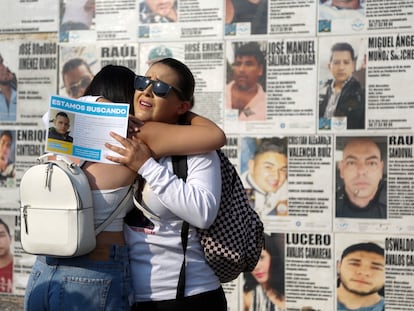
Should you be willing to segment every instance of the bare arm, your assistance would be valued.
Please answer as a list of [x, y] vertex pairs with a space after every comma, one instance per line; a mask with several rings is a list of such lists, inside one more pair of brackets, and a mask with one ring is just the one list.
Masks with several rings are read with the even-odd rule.
[[170, 155], [185, 155], [203, 153], [209, 152], [219, 148], [226, 143], [226, 138], [224, 133], [214, 122], [190, 112], [187, 116], [187, 120], [192, 125], [178, 125], [156, 122], [147, 122], [143, 125], [138, 126], [140, 132], [135, 132], [131, 138], [124, 138], [112, 132], [109, 134], [123, 146], [119, 147], [106, 143], [105, 146], [109, 149], [119, 154], [121, 156], [106, 156], [108, 160], [126, 165], [132, 170], [136, 172], [143, 164], [150, 157], [158, 158]]
[[134, 136], [138, 138], [148, 145], [153, 154], [154, 158], [158, 158], [170, 155], [185, 155], [203, 153], [218, 149], [226, 144], [226, 137], [222, 129], [217, 126], [213, 121], [198, 115], [192, 112], [188, 112], [187, 119], [192, 125], [177, 125], [158, 122], [146, 122]]

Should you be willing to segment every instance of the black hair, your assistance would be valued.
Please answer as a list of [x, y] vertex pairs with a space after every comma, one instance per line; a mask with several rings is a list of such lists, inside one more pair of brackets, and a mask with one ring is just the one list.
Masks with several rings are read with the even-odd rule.
[[69, 117], [67, 113], [62, 111], [58, 111], [60, 112], [56, 113], [55, 118], [57, 118], [59, 116], [64, 117], [68, 119], [69, 119]]
[[174, 70], [177, 74], [178, 78], [178, 83], [177, 88], [181, 90], [181, 91], [184, 96], [184, 100], [189, 100], [192, 108], [194, 105], [194, 98], [195, 80], [193, 75], [190, 69], [183, 63], [173, 58], [163, 58], [153, 63], [152, 65], [159, 63], [163, 64], [169, 67]]
[[384, 249], [378, 245], [374, 243], [370, 242], [365, 242], [367, 243], [360, 243], [349, 246], [344, 250], [341, 256], [341, 261], [342, 261], [344, 257], [345, 257], [351, 253], [359, 251], [362, 251], [371, 253], [375, 253], [381, 256], [384, 256]]
[[355, 57], [354, 49], [353, 48], [349, 43], [344, 42], [341, 42], [334, 44], [331, 49], [331, 54], [330, 61], [332, 61], [333, 55], [334, 52], [339, 51], [347, 51], [350, 53], [352, 61], [354, 61]]
[[[265, 239], [264, 248], [271, 256], [271, 260], [269, 272], [269, 277], [268, 284], [269, 288], [273, 290], [276, 295], [279, 299], [283, 298], [285, 293], [284, 284], [285, 279], [284, 266], [284, 259], [283, 246], [279, 244], [281, 244], [281, 238], [284, 235], [272, 234], [273, 235], [264, 234]], [[245, 282], [243, 287], [243, 291], [246, 292], [253, 290], [258, 284], [258, 283], [250, 271], [244, 274]]]
[[130, 106], [130, 114], [134, 114], [134, 107], [133, 103], [135, 90], [134, 85], [135, 73], [127, 67], [115, 65], [106, 65], [96, 74], [89, 85], [86, 89], [83, 95], [101, 96], [115, 103], [128, 103]]
[[[359, 243], [348, 246], [342, 253], [341, 257], [341, 261], [348, 255], [355, 252], [360, 251], [368, 252], [377, 254], [383, 257], [384, 257], [384, 249], [378, 245], [374, 243], [370, 242], [366, 242], [364, 243]], [[339, 287], [341, 283], [341, 281], [339, 273], [338, 272], [337, 279], [337, 287]], [[384, 296], [384, 285], [378, 292], [379, 295]]]
[[259, 65], [264, 65], [265, 63], [265, 59], [264, 54], [261, 50], [259, 44], [256, 42], [249, 42], [236, 48], [235, 54], [235, 58], [239, 56], [239, 57], [244, 56], [254, 56]]
[[8, 137], [12, 140], [13, 139], [11, 131], [7, 130], [3, 131], [0, 135], [0, 138], [4, 137], [2, 136], [6, 136]]
[[254, 155], [255, 156], [262, 154], [266, 152], [274, 152], [286, 155], [287, 153], [286, 138], [281, 138], [274, 137], [270, 138], [264, 138], [259, 141], [256, 147], [256, 149]]
[[8, 235], [11, 236], [9, 227], [0, 217], [0, 225], [3, 225], [4, 226], [6, 230]]
[[69, 71], [79, 67], [79, 66], [84, 65], [91, 74], [92, 74], [92, 72], [89, 65], [86, 62], [86, 61], [80, 58], [75, 58], [68, 60], [64, 65], [62, 69], [62, 77], [64, 81], [64, 75]]
[[380, 155], [380, 160], [383, 160], [384, 157], [383, 152], [378, 143], [372, 139], [368, 137], [361, 137], [357, 138], [353, 137], [353, 138], [347, 140], [344, 145], [343, 150], [344, 151], [348, 145], [349, 145], [354, 142], [361, 141], [363, 141], [372, 142], [376, 147], [379, 151]]

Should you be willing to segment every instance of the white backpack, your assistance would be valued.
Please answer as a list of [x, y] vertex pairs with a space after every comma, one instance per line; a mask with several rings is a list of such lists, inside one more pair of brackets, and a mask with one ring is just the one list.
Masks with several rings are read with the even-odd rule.
[[21, 245], [25, 252], [38, 255], [44, 255], [62, 257], [70, 257], [83, 255], [93, 250], [96, 245], [96, 235], [106, 227], [127, 204], [132, 193], [132, 187], [118, 207], [102, 224], [95, 228], [94, 223], [94, 215], [92, 195], [87, 177], [79, 166], [66, 157], [57, 156], [55, 160], [48, 160], [50, 153], [39, 157], [40, 164], [33, 166], [26, 171], [21, 179], [20, 188]]

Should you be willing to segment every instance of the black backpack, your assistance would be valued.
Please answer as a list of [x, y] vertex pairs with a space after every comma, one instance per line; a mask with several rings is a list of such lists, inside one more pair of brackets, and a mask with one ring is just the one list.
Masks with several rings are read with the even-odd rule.
[[[242, 182], [236, 170], [233, 165], [220, 149], [217, 152], [221, 162], [222, 189], [220, 205], [216, 219], [212, 225], [207, 229], [198, 229], [200, 236], [206, 259], [222, 283], [229, 282], [237, 278], [240, 273], [252, 271], [255, 267], [259, 259], [264, 243], [264, 226], [259, 216], [249, 204], [248, 198]], [[180, 178], [186, 181], [187, 173], [187, 156], [173, 156], [172, 160], [175, 174]], [[182, 229], [182, 237], [184, 256], [187, 243], [189, 223], [184, 222]], [[180, 278], [184, 277], [184, 273], [181, 273]]]

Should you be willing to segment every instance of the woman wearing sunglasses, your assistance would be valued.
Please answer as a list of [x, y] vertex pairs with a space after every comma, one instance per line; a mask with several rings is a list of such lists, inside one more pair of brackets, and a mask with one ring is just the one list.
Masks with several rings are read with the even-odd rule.
[[[226, 142], [226, 137], [223, 131], [212, 121], [188, 110], [180, 116], [180, 123], [191, 124], [191, 127], [178, 125], [177, 122], [173, 122], [161, 121], [163, 117], [143, 119], [143, 114], [135, 114], [135, 118], [130, 116], [130, 129], [133, 134], [135, 142], [141, 141], [148, 145], [152, 153], [152, 156], [157, 159], [164, 156], [177, 155], [195, 154], [208, 152], [222, 147]], [[186, 101], [183, 91], [161, 80], [151, 80], [149, 77], [137, 75], [134, 80], [135, 94], [135, 105], [138, 106], [138, 96], [142, 91], [151, 89], [155, 97], [168, 100], [171, 92], [181, 101]], [[191, 99], [191, 108], [193, 104], [193, 99]], [[138, 127], [133, 125], [138, 123]], [[144, 125], [141, 124], [144, 120]]]
[[[109, 149], [119, 153], [122, 157], [107, 156], [109, 160], [125, 164], [140, 175], [146, 181], [141, 184], [142, 190], [136, 197], [141, 207], [133, 210], [135, 216], [126, 218], [124, 232], [129, 251], [134, 292], [134, 303], [131, 310], [145, 311], [150, 310], [180, 311], [193, 310], [201, 311], [206, 310], [227, 311], [226, 299], [218, 278], [207, 263], [195, 228], [206, 228], [211, 225], [217, 214], [221, 192], [220, 161], [215, 151], [196, 155], [187, 156], [188, 176], [185, 182], [173, 174], [171, 157], [163, 157], [155, 161], [149, 148], [139, 139], [125, 139], [114, 133], [111, 135], [120, 142], [124, 148], [107, 144]], [[192, 108], [195, 83], [193, 75], [186, 65], [172, 58], [167, 58], [156, 62], [149, 68], [145, 76], [136, 76], [134, 102], [135, 116], [146, 123], [151, 120], [171, 124], [180, 123], [182, 117]], [[183, 248], [181, 242], [181, 228], [183, 220], [190, 224], [190, 228], [186, 256], [186, 278], [184, 298], [177, 298], [177, 288], [183, 257]], [[171, 141], [179, 143], [179, 138], [170, 135]], [[184, 129], [190, 127], [181, 125]]]

